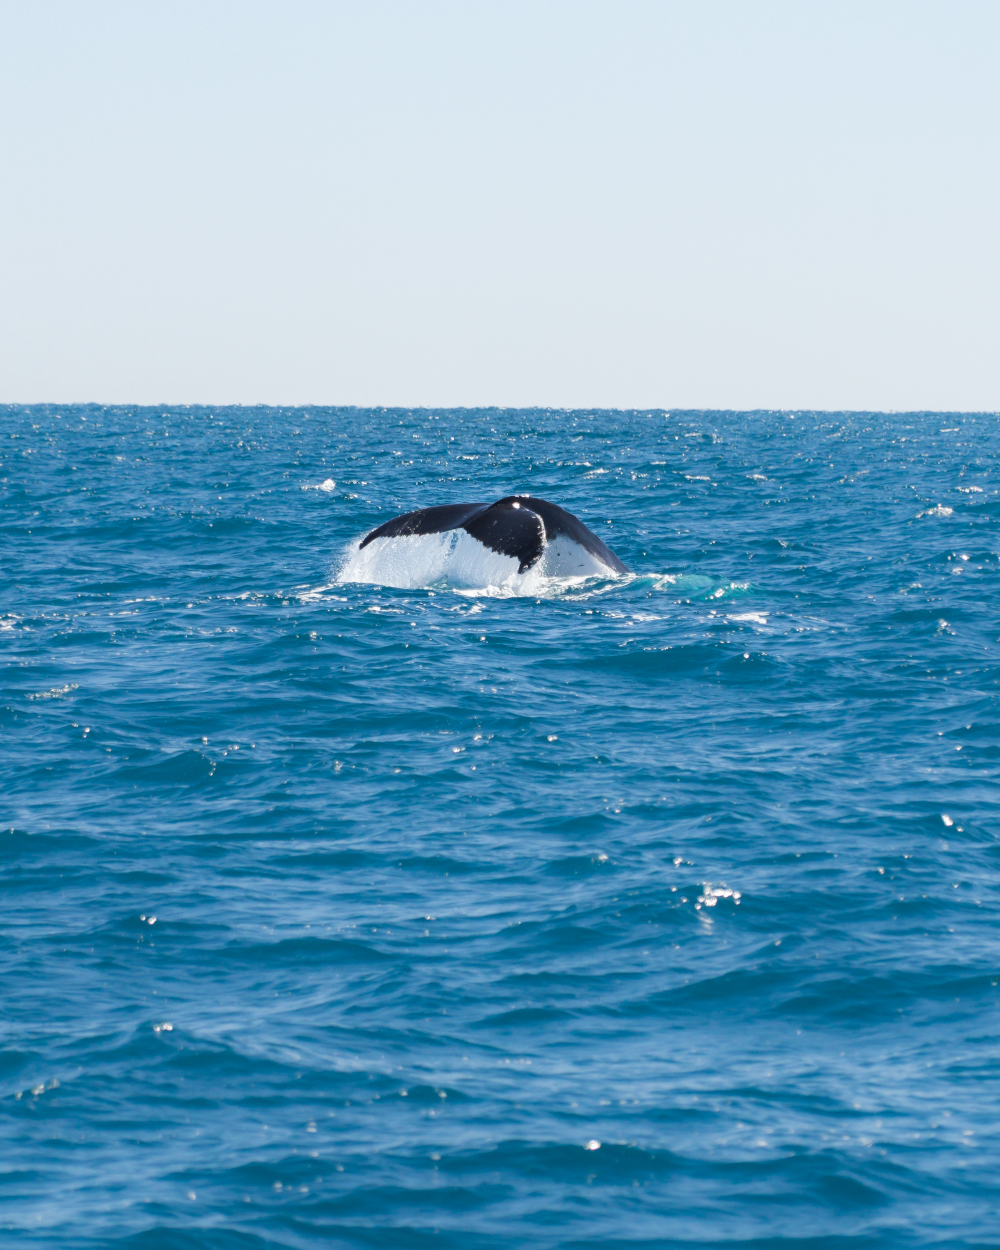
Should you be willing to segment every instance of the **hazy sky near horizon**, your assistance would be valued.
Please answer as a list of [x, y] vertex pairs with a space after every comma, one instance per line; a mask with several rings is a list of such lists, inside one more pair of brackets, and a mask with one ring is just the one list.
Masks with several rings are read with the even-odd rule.
[[0, 402], [52, 401], [570, 406], [998, 409], [1000, 401], [1000, 8], [993, 0], [716, 0], [312, 2], [305, 0], [0, 0]]

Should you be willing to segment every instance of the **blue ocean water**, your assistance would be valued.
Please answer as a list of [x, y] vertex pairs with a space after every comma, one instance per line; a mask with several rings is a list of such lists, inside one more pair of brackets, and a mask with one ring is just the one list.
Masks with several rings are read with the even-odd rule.
[[[1000, 421], [997, 415], [66, 407], [3, 408], [0, 447], [3, 696], [0, 726], [0, 1227], [5, 1245], [201, 1250], [570, 1248], [1000, 1246], [1000, 876], [998, 538]], [[632, 577], [509, 592], [447, 581], [405, 588], [345, 581], [358, 537], [399, 511], [528, 490], [574, 511], [636, 572]]]

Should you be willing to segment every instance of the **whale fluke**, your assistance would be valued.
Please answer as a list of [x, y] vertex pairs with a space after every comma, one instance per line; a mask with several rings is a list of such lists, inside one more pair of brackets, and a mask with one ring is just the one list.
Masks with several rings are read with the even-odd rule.
[[565, 539], [581, 548], [612, 572], [621, 574], [629, 571], [622, 561], [574, 515], [555, 504], [530, 496], [507, 496], [493, 503], [462, 503], [425, 508], [401, 515], [372, 530], [359, 544], [362, 549], [375, 539], [439, 533], [461, 528], [491, 551], [519, 560], [518, 572], [523, 573], [537, 563], [548, 545], [559, 539]]

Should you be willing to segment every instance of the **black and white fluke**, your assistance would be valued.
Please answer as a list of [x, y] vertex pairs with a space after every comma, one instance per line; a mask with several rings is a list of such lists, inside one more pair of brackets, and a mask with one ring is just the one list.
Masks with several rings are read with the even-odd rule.
[[423, 508], [397, 517], [372, 530], [360, 543], [359, 551], [377, 540], [444, 533], [461, 529], [489, 551], [518, 562], [516, 572], [522, 574], [539, 564], [544, 555], [544, 572], [550, 576], [589, 576], [628, 573], [626, 565], [577, 517], [557, 505], [536, 497], [511, 495], [492, 503], [462, 503]]

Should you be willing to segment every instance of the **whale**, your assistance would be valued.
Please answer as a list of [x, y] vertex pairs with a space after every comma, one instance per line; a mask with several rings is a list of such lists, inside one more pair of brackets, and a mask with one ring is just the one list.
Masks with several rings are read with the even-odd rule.
[[359, 542], [359, 551], [379, 541], [463, 531], [484, 548], [517, 563], [516, 573], [523, 574], [536, 566], [543, 567], [548, 576], [601, 576], [626, 574], [631, 570], [576, 516], [554, 503], [529, 495], [508, 495], [492, 503], [454, 503], [423, 508], [400, 515], [372, 530]]

